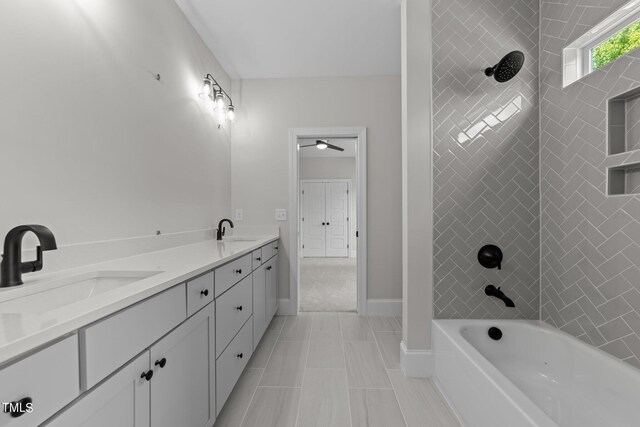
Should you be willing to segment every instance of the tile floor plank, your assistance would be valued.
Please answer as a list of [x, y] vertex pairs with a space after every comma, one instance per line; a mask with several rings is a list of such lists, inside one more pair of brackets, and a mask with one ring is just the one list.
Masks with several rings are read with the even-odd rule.
[[348, 383], [349, 387], [356, 388], [391, 388], [391, 384], [388, 377], [385, 367], [375, 342], [363, 342], [345, 341], [345, 349]]
[[286, 388], [264, 387], [258, 387], [241, 427], [294, 427], [295, 425], [301, 390], [300, 388]]
[[239, 427], [249, 406], [257, 386], [263, 373], [263, 369], [255, 369], [247, 368], [243, 372], [218, 417], [214, 425], [216, 427]]
[[371, 329], [375, 332], [380, 331], [400, 331], [401, 327], [400, 326], [394, 317], [378, 316], [367, 316]]
[[312, 331], [306, 368], [332, 368], [345, 369], [344, 348], [344, 344], [339, 332]]
[[317, 427], [321, 426], [334, 427], [350, 427], [350, 418], [346, 371], [342, 369], [306, 369], [301, 398], [297, 427]]
[[373, 389], [349, 389], [349, 398], [351, 409], [352, 427], [397, 427], [406, 426], [404, 419], [393, 390]]
[[347, 341], [374, 341], [373, 333], [366, 318], [359, 316], [354, 313], [340, 313], [339, 318], [343, 339]]
[[402, 411], [409, 427], [459, 427], [460, 425], [452, 411], [437, 390], [431, 380], [424, 378], [407, 378], [401, 370], [389, 370], [388, 372], [399, 402]]
[[261, 340], [249, 361], [247, 365], [248, 368], [264, 368], [266, 365], [269, 357], [276, 343], [280, 331], [276, 330], [267, 330], [264, 334]]
[[276, 344], [267, 364], [264, 373], [260, 382], [260, 386], [285, 387], [301, 387], [303, 378], [309, 341], [278, 341]]
[[313, 316], [311, 313], [301, 313], [296, 316], [288, 316], [283, 326], [278, 340], [283, 341], [302, 341], [309, 340], [312, 326]]
[[402, 334], [398, 331], [394, 332], [374, 332], [375, 337], [377, 342], [386, 368], [389, 369], [400, 369], [400, 343], [402, 339]]

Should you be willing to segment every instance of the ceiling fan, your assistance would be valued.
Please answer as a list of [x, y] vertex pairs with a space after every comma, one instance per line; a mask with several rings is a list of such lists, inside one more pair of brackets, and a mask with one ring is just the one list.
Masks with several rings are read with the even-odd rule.
[[298, 147], [302, 148], [315, 147], [320, 150], [323, 150], [328, 148], [334, 150], [341, 151], [341, 153], [345, 149], [331, 144], [326, 140], [316, 140], [315, 144], [301, 145]]

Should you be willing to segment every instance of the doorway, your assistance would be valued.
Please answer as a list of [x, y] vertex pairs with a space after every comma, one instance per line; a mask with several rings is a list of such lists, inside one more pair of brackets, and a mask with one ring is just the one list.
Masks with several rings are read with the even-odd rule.
[[290, 132], [291, 151], [290, 174], [291, 198], [290, 247], [292, 251], [290, 258], [290, 314], [296, 314], [300, 311], [355, 311], [365, 316], [366, 306], [366, 128], [294, 129]]

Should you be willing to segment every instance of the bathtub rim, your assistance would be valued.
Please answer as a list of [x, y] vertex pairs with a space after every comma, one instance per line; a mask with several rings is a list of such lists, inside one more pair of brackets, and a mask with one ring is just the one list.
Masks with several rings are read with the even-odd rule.
[[[507, 402], [518, 410], [523, 417], [532, 425], [547, 426], [559, 426], [556, 422], [548, 415], [530, 398], [493, 364], [462, 335], [461, 328], [471, 323], [475, 324], [499, 326], [498, 323], [507, 323], [516, 324], [532, 328], [537, 328], [541, 326], [547, 329], [552, 327], [539, 320], [487, 319], [434, 319], [434, 326], [440, 330], [447, 338], [482, 375], [488, 381], [493, 385]], [[438, 365], [438, 349], [433, 347], [436, 354], [435, 361]], [[444, 387], [439, 383], [442, 392], [446, 394]], [[442, 383], [441, 379], [437, 378], [438, 382]], [[458, 413], [463, 412], [455, 408]], [[451, 400], [447, 395], [447, 399]]]

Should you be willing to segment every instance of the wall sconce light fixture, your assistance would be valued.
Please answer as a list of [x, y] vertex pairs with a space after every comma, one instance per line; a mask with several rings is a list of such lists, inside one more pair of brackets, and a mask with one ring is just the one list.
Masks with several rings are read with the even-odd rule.
[[[226, 119], [232, 123], [235, 119], [235, 107], [231, 98], [210, 73], [203, 78], [203, 92], [199, 94], [201, 98], [211, 101], [214, 107], [214, 111], [221, 113], [225, 112]], [[226, 106], [224, 101], [225, 97], [228, 99], [230, 105]]]

